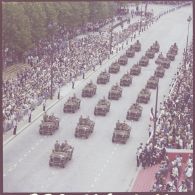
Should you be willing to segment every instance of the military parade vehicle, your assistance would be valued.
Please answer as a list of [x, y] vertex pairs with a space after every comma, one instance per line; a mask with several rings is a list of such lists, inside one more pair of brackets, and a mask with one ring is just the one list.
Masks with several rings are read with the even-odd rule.
[[97, 105], [95, 107], [94, 111], [94, 115], [99, 115], [104, 116], [109, 112], [110, 108], [110, 102], [109, 101], [105, 99], [105, 96], [103, 99], [99, 100]]
[[90, 83], [87, 84], [82, 91], [82, 97], [93, 97], [96, 93], [97, 86], [96, 85], [92, 83], [92, 81], [90, 81]]
[[160, 77], [158, 78], [162, 78], [164, 76], [165, 70], [163, 66], [162, 65], [158, 65], [155, 71], [155, 76]]
[[126, 55], [122, 55], [118, 60], [118, 63], [121, 65], [126, 65], [128, 61], [128, 57]]
[[142, 89], [138, 95], [137, 100], [136, 102], [139, 103], [146, 103], [144, 104], [148, 103], [149, 99], [150, 100], [151, 93], [149, 89], [145, 88], [143, 89]]
[[74, 148], [68, 144], [67, 143], [67, 142], [61, 144], [61, 145], [57, 142], [54, 147], [54, 149], [53, 149], [49, 159], [49, 166], [55, 166], [59, 167], [64, 168], [68, 161], [69, 162], [72, 158]]
[[114, 62], [114, 64], [113, 62], [109, 68], [109, 73], [118, 73], [120, 69], [120, 64], [119, 66], [118, 62]]
[[54, 115], [50, 115], [50, 116], [45, 113], [43, 117], [43, 119], [40, 125], [39, 132], [42, 135], [53, 135], [56, 130], [59, 129], [59, 118], [55, 117]]
[[160, 46], [158, 42], [156, 40], [154, 44], [153, 42], [153, 45], [151, 47], [156, 53], [159, 52]]
[[135, 55], [135, 49], [131, 44], [130, 48], [127, 49], [126, 54], [127, 57], [134, 57]]
[[170, 52], [175, 55], [177, 55], [178, 51], [178, 47], [176, 43], [173, 43], [175, 44], [170, 47]]
[[151, 48], [150, 48], [146, 51], [145, 56], [146, 56], [151, 59], [154, 58], [155, 52], [155, 50]]
[[134, 64], [130, 70], [130, 74], [133, 75], [139, 75], [141, 72], [141, 66], [138, 65], [140, 64]]
[[174, 54], [169, 50], [166, 55], [166, 56], [169, 60], [174, 61], [175, 59], [175, 54]]
[[162, 66], [167, 69], [170, 67], [170, 60], [168, 58], [164, 58], [161, 63]]
[[160, 53], [155, 61], [156, 64], [162, 64], [162, 62], [164, 58], [163, 54], [161, 53]]
[[146, 56], [142, 56], [139, 62], [139, 65], [142, 66], [147, 66], [149, 62], [149, 58]]
[[69, 98], [65, 104], [64, 103], [64, 107], [63, 111], [66, 113], [74, 113], [80, 108], [80, 104], [81, 100], [79, 98], [78, 99], [74, 93], [74, 96]]
[[93, 131], [94, 129], [95, 122], [91, 120], [90, 119], [89, 117], [85, 118], [82, 117], [82, 115], [79, 119], [79, 123], [77, 123], [77, 126], [75, 132], [75, 137], [84, 138], [86, 138], [87, 139]]
[[120, 86], [130, 86], [131, 83], [132, 85], [132, 77], [128, 71], [127, 73], [123, 75], [123, 76], [120, 80]]
[[172, 45], [167, 53], [166, 57], [170, 60], [173, 61], [175, 60], [175, 56], [176, 56], [178, 52], [178, 48], [176, 44], [176, 43], [173, 45]]
[[106, 71], [102, 71], [99, 75], [97, 79], [97, 84], [105, 84], [109, 82], [110, 78], [110, 74], [107, 72]]
[[151, 76], [147, 82], [147, 83], [146, 87], [150, 89], [156, 89], [157, 86], [159, 81], [159, 78], [155, 76]]
[[138, 39], [135, 44], [134, 42], [133, 48], [135, 48], [135, 51], [138, 52], [141, 50], [141, 44]]
[[108, 97], [108, 99], [117, 100], [122, 96], [122, 89], [117, 83], [115, 86], [114, 84], [109, 92]]
[[132, 105], [127, 112], [126, 119], [129, 120], [133, 120], [138, 121], [141, 116], [142, 112], [142, 108], [143, 110], [142, 106], [137, 103], [136, 103]]
[[116, 124], [116, 126], [113, 133], [112, 140], [113, 143], [121, 143], [126, 144], [126, 143], [130, 136], [131, 128], [131, 127], [124, 122], [122, 122], [122, 123], [118, 121]]

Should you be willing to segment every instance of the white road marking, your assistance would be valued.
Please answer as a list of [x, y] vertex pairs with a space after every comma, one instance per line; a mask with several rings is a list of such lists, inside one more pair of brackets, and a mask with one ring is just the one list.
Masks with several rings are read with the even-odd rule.
[[36, 148], [32, 147], [31, 146], [31, 150], [34, 150]]
[[28, 153], [31, 153], [31, 150], [29, 150]]
[[28, 154], [24, 154], [24, 157], [28, 156], [26, 155]]
[[4, 177], [6, 177], [6, 174], [3, 174]]
[[89, 187], [93, 188], [94, 186], [94, 184], [90, 184], [92, 185]]
[[39, 144], [39, 142], [38, 142], [34, 145], [38, 146]]
[[21, 162], [23, 159], [24, 158], [21, 158], [17, 161]]

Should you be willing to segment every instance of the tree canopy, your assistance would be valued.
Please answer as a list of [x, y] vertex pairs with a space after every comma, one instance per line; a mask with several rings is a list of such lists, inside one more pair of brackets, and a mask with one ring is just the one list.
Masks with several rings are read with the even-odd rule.
[[2, 5], [2, 17], [3, 33], [2, 31], [3, 39], [3, 48], [8, 48], [20, 54], [24, 53], [28, 49], [30, 48], [40, 40], [48, 37], [50, 32], [48, 27], [50, 23], [51, 24], [64, 25], [66, 28], [70, 28], [80, 26], [88, 22], [95, 22], [100, 19], [105, 19], [114, 15], [115, 15], [117, 7], [117, 3], [113, 2], [96, 1], [92, 2], [88, 1], [72, 1], [66, 2], [3, 2]]

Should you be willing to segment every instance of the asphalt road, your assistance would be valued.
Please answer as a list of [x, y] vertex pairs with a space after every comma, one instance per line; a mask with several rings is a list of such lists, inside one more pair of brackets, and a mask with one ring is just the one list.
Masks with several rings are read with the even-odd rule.
[[[111, 140], [114, 128], [117, 120], [125, 120], [128, 108], [135, 102], [138, 94], [145, 85], [149, 77], [153, 74], [156, 67], [154, 62], [158, 54], [156, 54], [154, 59], [150, 60], [148, 67], [143, 67], [140, 76], [133, 76], [133, 81], [131, 87], [123, 87], [122, 97], [117, 101], [112, 100], [110, 112], [104, 117], [93, 115], [94, 108], [100, 98], [104, 96], [108, 98], [108, 92], [113, 84], [120, 81], [120, 79], [126, 71], [130, 70], [133, 64], [138, 62], [141, 57], [150, 46], [156, 39], [160, 44], [160, 49], [165, 55], [172, 43], [176, 42], [180, 51], [176, 57], [175, 61], [171, 62], [171, 67], [165, 73], [164, 78], [160, 79], [159, 86], [159, 103], [163, 100], [163, 96], [168, 94], [170, 84], [182, 59], [183, 50], [186, 44], [187, 26], [187, 17], [192, 14], [192, 8], [186, 7], [162, 17], [159, 21], [138, 37], [142, 45], [142, 50], [136, 54], [134, 58], [128, 60], [128, 65], [122, 66], [118, 74], [112, 74], [109, 84], [103, 85], [98, 85], [97, 92], [93, 98], [81, 98], [81, 91], [85, 84], [91, 80], [95, 82], [101, 70], [108, 69], [111, 63], [117, 59], [125, 50], [114, 57], [107, 63], [93, 73], [89, 78], [84, 81], [76, 83], [76, 87], [66, 98], [66, 99], [74, 93], [81, 99], [81, 108], [76, 114], [63, 114], [63, 105], [65, 101], [61, 101], [52, 108], [49, 113], [53, 113], [60, 118], [60, 129], [52, 136], [40, 136], [38, 131], [41, 118], [34, 122], [29, 128], [24, 131], [3, 148], [3, 182], [4, 192], [106, 192], [104, 191], [120, 192], [124, 192], [128, 190], [130, 184], [136, 173], [136, 162], [135, 157], [136, 149], [141, 141], [144, 143], [148, 140], [148, 134], [147, 130], [149, 121], [149, 114], [151, 107], [154, 107], [155, 99], [155, 90], [151, 90], [152, 94], [149, 103], [143, 106], [143, 111], [142, 116], [138, 122], [126, 122], [132, 126], [131, 135], [126, 145], [113, 144]], [[52, 167], [54, 168], [49, 167], [48, 163], [50, 153], [56, 140], [62, 141], [66, 139], [74, 148], [73, 158], [64, 169]], [[95, 126], [93, 134], [86, 140], [79, 139], [74, 137], [75, 128], [81, 114], [84, 116], [88, 116], [95, 121]], [[192, 24], [190, 30], [190, 41], [192, 38]], [[65, 86], [60, 93], [65, 92], [66, 88]]]

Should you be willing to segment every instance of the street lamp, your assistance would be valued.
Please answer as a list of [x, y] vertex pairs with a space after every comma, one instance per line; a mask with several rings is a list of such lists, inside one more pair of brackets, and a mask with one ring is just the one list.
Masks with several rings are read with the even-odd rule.
[[184, 64], [186, 68], [187, 53], [188, 42], [189, 30], [189, 26], [192, 19], [190, 15], [187, 20], [188, 24], [188, 28], [187, 39], [186, 43], [185, 56], [185, 62], [184, 60], [185, 63]]
[[157, 112], [158, 98], [158, 90], [159, 84], [157, 84], [156, 96], [155, 109], [154, 123], [153, 139], [152, 144], [153, 142], [152, 151], [154, 152], [155, 138], [156, 128], [157, 116]]

